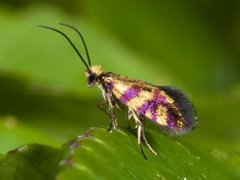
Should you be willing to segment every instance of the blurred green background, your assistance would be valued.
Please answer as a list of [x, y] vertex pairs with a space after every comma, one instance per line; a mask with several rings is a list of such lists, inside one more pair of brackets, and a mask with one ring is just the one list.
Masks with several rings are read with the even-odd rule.
[[[39, 143], [58, 147], [63, 143], [94, 126], [99, 127], [106, 127], [109, 122], [109, 118], [95, 106], [103, 99], [97, 88], [87, 88], [83, 65], [65, 39], [53, 32], [37, 27], [38, 24], [51, 26], [66, 32], [77, 45], [84, 55], [82, 46], [76, 33], [57, 24], [63, 22], [76, 26], [83, 34], [89, 49], [92, 63], [102, 65], [105, 70], [143, 80], [156, 85], [171, 85], [180, 87], [188, 94], [195, 104], [200, 124], [198, 128], [183, 138], [193, 146], [206, 149], [214, 158], [230, 167], [236, 175], [240, 176], [240, 64], [240, 0], [224, 1], [215, 0], [209, 1], [167, 1], [119, 0], [115, 1], [105, 0], [46, 1], [28, 0], [15, 1], [1, 0], [0, 6], [0, 154], [4, 154], [8, 151], [20, 145], [28, 143]], [[120, 120], [122, 126], [127, 126], [125, 120]], [[119, 117], [124, 117], [122, 112]]]

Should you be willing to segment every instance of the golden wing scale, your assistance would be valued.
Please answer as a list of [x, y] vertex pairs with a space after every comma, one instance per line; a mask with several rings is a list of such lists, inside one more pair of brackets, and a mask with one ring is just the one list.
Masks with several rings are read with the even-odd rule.
[[128, 118], [129, 120], [132, 116], [135, 121], [137, 132], [137, 141], [144, 156], [146, 158], [141, 146], [142, 140], [148, 148], [153, 154], [158, 155], [149, 144], [145, 135], [144, 123], [145, 119], [149, 119], [155, 123], [166, 133], [170, 135], [181, 135], [186, 133], [197, 126], [198, 122], [197, 121], [195, 110], [192, 104], [185, 94], [181, 91], [168, 86], [155, 86], [145, 82], [108, 72], [104, 72], [100, 66], [92, 65], [86, 44], [82, 35], [76, 28], [67, 24], [61, 23], [59, 24], [72, 29], [78, 33], [84, 46], [88, 62], [88, 64], [84, 59], [76, 47], [67, 35], [57, 29], [50, 27], [41, 25], [40, 27], [46, 28], [54, 31], [64, 36], [73, 48], [87, 69], [85, 72], [89, 88], [96, 84], [97, 84], [102, 93], [104, 100], [102, 104], [107, 103], [108, 105], [108, 110], [105, 110], [100, 104], [99, 107], [110, 116], [111, 120], [109, 130], [117, 128], [117, 120], [114, 112], [114, 108], [120, 108], [124, 106], [128, 107]]

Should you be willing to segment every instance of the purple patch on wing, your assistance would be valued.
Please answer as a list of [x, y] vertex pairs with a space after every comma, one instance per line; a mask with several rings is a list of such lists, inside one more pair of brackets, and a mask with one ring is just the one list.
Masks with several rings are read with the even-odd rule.
[[121, 102], [125, 104], [132, 99], [137, 96], [138, 96], [141, 90], [139, 86], [132, 86], [131, 88], [127, 89], [124, 93], [120, 98]]
[[176, 117], [175, 113], [171, 110], [168, 109], [167, 116], [167, 123], [169, 127], [176, 127]]
[[163, 105], [164, 107], [167, 106], [166, 99], [166, 97], [162, 95], [158, 94], [160, 93], [155, 93], [154, 97], [154, 101], [155, 101], [157, 105]]
[[[146, 112], [148, 112], [150, 113], [150, 117], [148, 116], [152, 121], [160, 125], [161, 126], [162, 124], [157, 122], [158, 114], [157, 112], [158, 108], [166, 108], [166, 115], [158, 115], [165, 119], [167, 124], [166, 127], [167, 132], [169, 132], [172, 130], [173, 133], [176, 134], [178, 133], [181, 134], [183, 129], [187, 126], [188, 126], [188, 122], [184, 116], [183, 118], [180, 114], [179, 116], [178, 110], [175, 103], [173, 104], [170, 103], [166, 100], [168, 96], [160, 93], [162, 92], [156, 91], [154, 93], [153, 99], [148, 100], [143, 103], [142, 106], [137, 109], [138, 113], [143, 116], [146, 116]], [[177, 128], [181, 129], [181, 131], [177, 131]], [[182, 124], [177, 124], [179, 123], [184, 123]], [[180, 121], [177, 120], [182, 120]]]
[[168, 120], [167, 123], [168, 127], [173, 128], [177, 127], [176, 126], [176, 125], [175, 121], [171, 120]]
[[161, 95], [160, 95], [158, 91], [156, 91], [154, 95], [154, 98], [151, 100], [149, 100], [142, 105], [138, 110], [138, 111], [141, 115], [145, 115], [148, 110], [150, 110], [151, 115], [151, 119], [156, 122], [157, 120], [157, 112], [156, 112], [159, 105], [161, 105], [165, 107], [167, 106], [166, 99], [166, 97]]
[[145, 115], [146, 112], [149, 108], [150, 101], [148, 101], [144, 103], [138, 110], [138, 111], [141, 115]]
[[157, 114], [156, 109], [157, 111], [157, 106], [154, 106], [154, 107], [150, 109], [151, 114], [152, 118], [152, 120], [156, 122], [157, 120]]

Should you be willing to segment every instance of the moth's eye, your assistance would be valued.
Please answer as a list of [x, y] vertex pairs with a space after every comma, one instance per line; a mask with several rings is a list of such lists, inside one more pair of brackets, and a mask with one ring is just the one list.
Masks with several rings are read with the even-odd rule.
[[90, 82], [92, 82], [96, 80], [97, 75], [93, 73], [94, 74], [90, 74], [90, 76], [88, 78]]

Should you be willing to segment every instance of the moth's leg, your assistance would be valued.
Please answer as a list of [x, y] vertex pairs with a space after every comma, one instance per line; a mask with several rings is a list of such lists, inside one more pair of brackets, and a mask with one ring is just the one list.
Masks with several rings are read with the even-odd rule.
[[128, 121], [129, 120], [133, 117], [133, 113], [131, 109], [128, 109], [127, 116]]
[[111, 120], [108, 131], [112, 131], [110, 130], [115, 129], [117, 128], [117, 124], [116, 117], [114, 112], [115, 100], [112, 94], [107, 89], [102, 86], [99, 86], [100, 89], [105, 102], [108, 103], [109, 107], [108, 105], [108, 111], [105, 110], [101, 105], [101, 103], [98, 107], [106, 113], [107, 113]]
[[116, 116], [114, 110], [114, 106], [113, 97], [112, 95], [108, 93], [107, 95], [107, 99], [109, 106], [109, 114], [111, 118], [111, 121], [108, 131], [111, 131], [112, 129], [116, 129], [118, 125], [117, 123]]
[[104, 101], [100, 103], [96, 106], [105, 113], [111, 118], [110, 113], [104, 108], [104, 104], [105, 105], [109, 103], [106, 101]]
[[130, 129], [132, 129], [130, 124], [130, 120], [132, 116], [131, 113], [131, 111], [125, 107], [123, 106], [119, 107], [124, 110], [125, 117], [128, 125], [129, 130]]
[[157, 154], [150, 145], [147, 140], [145, 134], [144, 124], [144, 120], [140, 118], [138, 114], [136, 112], [132, 110], [132, 114], [136, 124], [137, 132], [137, 140], [140, 147], [140, 149], [146, 159], [146, 156], [143, 151], [141, 146], [142, 140], [142, 138], [144, 142], [149, 150], [155, 155], [157, 155]]
[[155, 155], [157, 155], [157, 153], [156, 153], [148, 142], [146, 138], [145, 133], [144, 120], [142, 122], [143, 125], [141, 130], [142, 134], [142, 137], [146, 145], [151, 152]]
[[132, 115], [134, 119], [136, 124], [137, 134], [137, 141], [140, 146], [141, 144], [141, 138], [142, 132], [141, 134], [142, 130], [142, 127], [143, 125], [138, 115], [134, 111], [130, 111], [132, 112]]
[[142, 135], [141, 130], [142, 132], [142, 123], [139, 117], [136, 112], [130, 109], [129, 110], [129, 117], [132, 117], [132, 115], [135, 121], [137, 132], [137, 141], [141, 152], [144, 158], [147, 159], [147, 158], [142, 148], [141, 135]]

